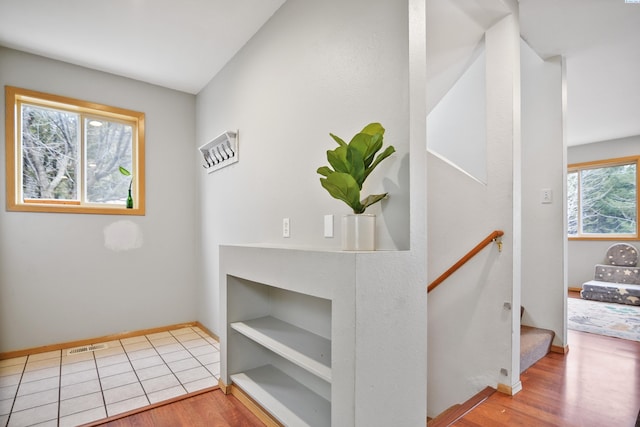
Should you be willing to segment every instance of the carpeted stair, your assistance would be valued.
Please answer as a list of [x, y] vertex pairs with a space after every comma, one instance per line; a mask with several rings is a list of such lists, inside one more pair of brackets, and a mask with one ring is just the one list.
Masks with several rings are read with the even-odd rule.
[[[549, 353], [551, 348], [552, 342], [555, 336], [555, 332], [550, 330], [533, 327], [531, 326], [521, 325], [520, 344], [520, 373], [523, 372]], [[520, 312], [521, 320], [524, 313], [524, 307], [521, 306]]]
[[555, 335], [554, 331], [523, 325], [521, 325], [520, 350], [520, 374], [549, 353], [553, 339]]

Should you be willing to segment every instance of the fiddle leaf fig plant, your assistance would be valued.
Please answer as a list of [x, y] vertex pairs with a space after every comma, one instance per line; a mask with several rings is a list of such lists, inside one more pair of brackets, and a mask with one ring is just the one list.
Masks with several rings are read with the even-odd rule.
[[333, 198], [344, 201], [356, 214], [364, 213], [367, 207], [385, 198], [388, 193], [374, 195], [370, 195], [361, 200], [361, 192], [363, 184], [372, 171], [385, 159], [395, 152], [395, 148], [391, 146], [386, 147], [382, 152], [378, 153], [382, 148], [385, 129], [380, 123], [371, 123], [366, 126], [347, 143], [339, 137], [330, 133], [331, 137], [338, 143], [338, 147], [327, 151], [327, 159], [331, 167], [323, 166], [317, 169], [317, 173], [323, 176], [320, 180], [321, 184]]

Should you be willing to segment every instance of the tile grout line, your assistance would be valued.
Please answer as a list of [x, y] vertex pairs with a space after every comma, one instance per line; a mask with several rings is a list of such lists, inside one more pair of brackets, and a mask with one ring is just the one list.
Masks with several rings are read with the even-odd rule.
[[104, 394], [104, 391], [102, 383], [102, 378], [101, 378], [97, 362], [97, 358], [94, 350], [93, 355], [93, 359], [96, 371], [96, 374], [98, 378], [98, 382], [102, 399], [105, 414], [108, 418], [107, 406]]
[[[211, 337], [209, 335], [204, 332], [201, 333], [195, 332], [199, 334], [203, 340], [204, 339], [207, 343], [209, 345], [215, 349], [219, 354], [220, 350], [220, 349], [215, 347], [213, 344], [208, 341], [207, 341], [207, 337]], [[201, 362], [200, 361], [197, 357], [198, 356], [194, 356], [201, 364], [205, 369], [211, 373], [213, 377], [217, 380], [216, 375], [207, 368], [205, 364]], [[202, 334], [206, 335], [206, 337], [202, 335]], [[211, 362], [213, 363], [211, 364], [215, 363], [217, 362]]]
[[[199, 363], [201, 367], [205, 368], [214, 378], [215, 380], [215, 375], [211, 372], [209, 370], [198, 358], [198, 357], [191, 352], [189, 348], [186, 348], [183, 344], [183, 346], [188, 353]], [[208, 345], [215, 348], [212, 344], [207, 341], [206, 340], [201, 334], [196, 331], [193, 331], [202, 339], [204, 339], [207, 344]], [[219, 351], [219, 348], [215, 350]], [[182, 345], [182, 342], [179, 343]]]
[[[120, 343], [124, 351], [124, 353], [139, 384], [143, 392], [146, 399], [149, 404], [151, 403], [146, 391], [138, 374], [129, 356], [129, 354], [122, 340], [118, 340]], [[155, 352], [155, 349], [152, 344], [152, 343], [149, 342], [154, 350]], [[146, 335], [143, 336], [149, 341], [146, 337]], [[105, 405], [105, 410], [107, 410], [106, 406]], [[109, 416], [108, 412], [106, 416]]]
[[[182, 382], [173, 369], [169, 364], [169, 363], [163, 356], [163, 354], [160, 354], [157, 350], [157, 349], [151, 340], [148, 340], [159, 355], [163, 362], [165, 364], [172, 374], [176, 379], [185, 392], [186, 393], [188, 393]], [[172, 338], [174, 338], [184, 349], [184, 347], [180, 341], [176, 338], [171, 331], [168, 331]], [[171, 353], [166, 353], [169, 354]]]
[[[22, 382], [26, 373], [26, 368], [32, 355], [28, 355], [24, 365], [16, 391], [6, 425], [7, 426], [9, 425], [11, 417], [15, 412], [13, 410], [18, 397], [18, 393], [23, 383]], [[60, 401], [60, 382], [61, 380], [59, 375], [58, 382], [58, 398], [57, 402], [58, 406], [58, 416], [55, 421], [59, 421]], [[45, 406], [48, 404], [39, 404], [30, 408], [26, 408], [18, 412], [24, 411], [39, 407]], [[61, 365], [62, 361], [61, 356], [61, 351], [58, 357], [59, 371], [60, 376], [61, 374]], [[44, 421], [44, 422], [53, 421], [53, 419]], [[27, 396], [33, 393], [29, 393], [24, 395]], [[35, 369], [34, 372], [39, 370], [40, 369]], [[36, 381], [41, 381], [39, 380], [33, 380]]]
[[61, 348], [59, 358], [59, 367], [58, 388], [58, 395], [57, 416], [56, 423], [57, 427], [60, 427], [60, 421], [61, 399], [61, 394], [62, 366], [62, 352], [63, 350]]
[[[198, 357], [191, 352], [190, 349], [185, 346], [182, 342], [178, 340], [178, 338], [174, 336], [179, 343], [191, 356], [193, 358], [215, 379], [215, 375], [211, 372], [209, 370], [198, 358]], [[196, 331], [195, 331], [192, 326], [190, 329], [202, 339], [210, 346], [214, 348], [215, 349], [216, 348], [204, 338], [201, 334]], [[185, 389], [186, 391], [186, 388], [180, 379], [178, 377], [178, 379]]]
[[28, 354], [25, 360], [17, 387], [14, 395], [13, 400], [8, 417], [6, 422], [5, 427], [8, 427], [10, 421], [13, 414], [13, 409], [18, 396], [18, 392], [20, 388], [20, 386], [26, 370], [27, 363], [29, 359], [29, 355]]
[[[58, 401], [58, 427], [60, 427], [61, 418], [70, 417], [89, 410], [98, 408], [85, 409], [69, 413], [64, 416], [61, 416], [61, 409], [62, 403], [66, 401], [83, 397], [98, 392], [88, 393], [89, 394], [84, 393], [63, 399], [61, 397], [61, 390], [62, 386], [61, 384], [64, 374], [61, 372], [60, 376], [60, 391]], [[65, 366], [70, 366], [86, 362], [94, 361], [94, 367], [89, 369], [85, 369], [69, 373], [66, 375], [73, 375], [85, 372], [94, 371], [98, 379], [98, 383], [100, 386], [100, 391], [102, 395], [102, 388], [98, 374], [95, 355], [95, 351], [90, 351], [91, 355], [94, 359], [81, 360], [74, 362], [70, 362]], [[91, 378], [87, 380], [66, 385], [65, 387], [72, 387], [92, 382]], [[61, 370], [64, 366], [62, 363], [62, 353], [61, 356]], [[70, 349], [62, 349], [63, 352]], [[103, 397], [103, 403], [104, 401], [104, 395]]]

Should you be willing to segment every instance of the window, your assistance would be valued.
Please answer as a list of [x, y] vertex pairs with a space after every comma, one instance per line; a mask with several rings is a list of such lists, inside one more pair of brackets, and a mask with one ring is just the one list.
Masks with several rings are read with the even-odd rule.
[[637, 225], [638, 211], [637, 195], [638, 177], [637, 173], [639, 157], [623, 158], [569, 165], [567, 179], [567, 191], [568, 233], [570, 238], [622, 240], [627, 239], [638, 239], [638, 229]]
[[6, 86], [5, 90], [6, 112], [6, 160], [7, 210], [14, 211], [89, 213], [104, 214], [145, 215], [144, 188], [144, 113], [137, 112], [74, 99]]

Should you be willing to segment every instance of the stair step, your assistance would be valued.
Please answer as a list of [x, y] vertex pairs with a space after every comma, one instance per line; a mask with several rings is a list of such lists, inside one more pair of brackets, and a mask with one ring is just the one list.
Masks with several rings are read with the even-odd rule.
[[468, 400], [462, 404], [457, 404], [452, 406], [431, 420], [427, 422], [427, 427], [441, 427], [450, 426], [484, 401], [496, 391], [491, 387], [486, 387]]
[[550, 330], [521, 325], [520, 346], [520, 374], [549, 353], [555, 333]]

